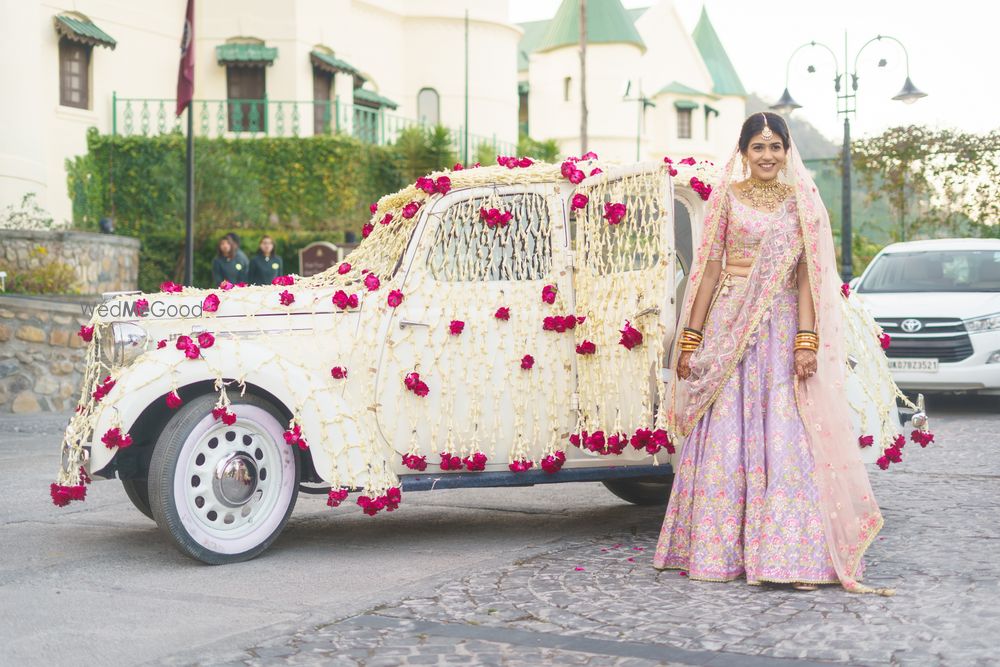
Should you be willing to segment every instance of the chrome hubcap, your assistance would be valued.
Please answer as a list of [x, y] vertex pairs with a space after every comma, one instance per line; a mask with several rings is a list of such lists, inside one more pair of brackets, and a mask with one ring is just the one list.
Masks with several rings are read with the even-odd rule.
[[215, 469], [212, 482], [213, 490], [217, 498], [225, 505], [229, 507], [240, 507], [248, 502], [256, 490], [258, 482], [257, 467], [252, 458], [243, 452], [238, 452], [220, 460]]

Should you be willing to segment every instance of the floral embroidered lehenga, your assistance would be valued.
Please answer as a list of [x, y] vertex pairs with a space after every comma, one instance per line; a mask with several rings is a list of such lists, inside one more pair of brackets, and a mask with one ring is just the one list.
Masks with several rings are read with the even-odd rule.
[[[676, 463], [675, 479], [654, 560], [654, 567], [684, 569], [694, 580], [729, 581], [743, 576], [749, 582], [840, 583], [850, 591], [892, 594], [888, 589], [872, 589], [859, 582], [864, 569], [861, 557], [883, 524], [850, 425], [843, 393], [846, 373], [840, 295], [828, 215], [793, 145], [789, 154], [789, 176], [785, 177], [793, 193], [772, 213], [756, 210], [736, 197], [731, 187], [738, 152], [734, 153], [710, 199], [704, 233], [690, 278], [681, 322], [687, 322], [707, 261], [737, 257], [753, 260], [749, 276], [739, 277], [722, 270], [703, 329], [704, 342], [690, 358], [691, 374], [686, 380], [673, 379], [668, 417], [674, 434], [684, 438]], [[796, 271], [808, 270], [820, 344], [817, 375], [801, 381], [794, 376], [793, 350], [798, 324], [798, 292]]]

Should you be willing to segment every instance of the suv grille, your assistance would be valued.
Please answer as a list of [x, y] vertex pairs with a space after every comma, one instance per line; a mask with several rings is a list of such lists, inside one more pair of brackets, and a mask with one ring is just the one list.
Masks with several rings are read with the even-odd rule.
[[[963, 322], [954, 318], [878, 318], [877, 322], [892, 339], [886, 355], [893, 358], [932, 358], [944, 363], [952, 363], [961, 361], [973, 355], [973, 347]], [[901, 323], [908, 320], [917, 320], [922, 325], [917, 332], [905, 332]]]

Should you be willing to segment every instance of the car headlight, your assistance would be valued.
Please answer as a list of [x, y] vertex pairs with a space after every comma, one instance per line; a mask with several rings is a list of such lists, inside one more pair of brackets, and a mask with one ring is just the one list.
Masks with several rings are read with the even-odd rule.
[[133, 323], [119, 322], [106, 327], [101, 338], [101, 352], [103, 360], [109, 367], [126, 366], [136, 359], [145, 349], [147, 334], [143, 328]]
[[988, 316], [965, 321], [966, 328], [970, 333], [1000, 330], [1000, 313], [996, 313]]

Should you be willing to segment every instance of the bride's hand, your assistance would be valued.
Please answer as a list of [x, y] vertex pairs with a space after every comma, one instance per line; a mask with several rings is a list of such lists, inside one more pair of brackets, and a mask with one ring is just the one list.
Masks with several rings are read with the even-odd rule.
[[690, 359], [694, 352], [686, 351], [682, 351], [678, 359], [677, 366], [677, 374], [682, 380], [686, 380], [691, 375]]
[[814, 375], [817, 370], [817, 356], [815, 351], [811, 350], [796, 350], [794, 354], [794, 370], [799, 379], [804, 380]]

